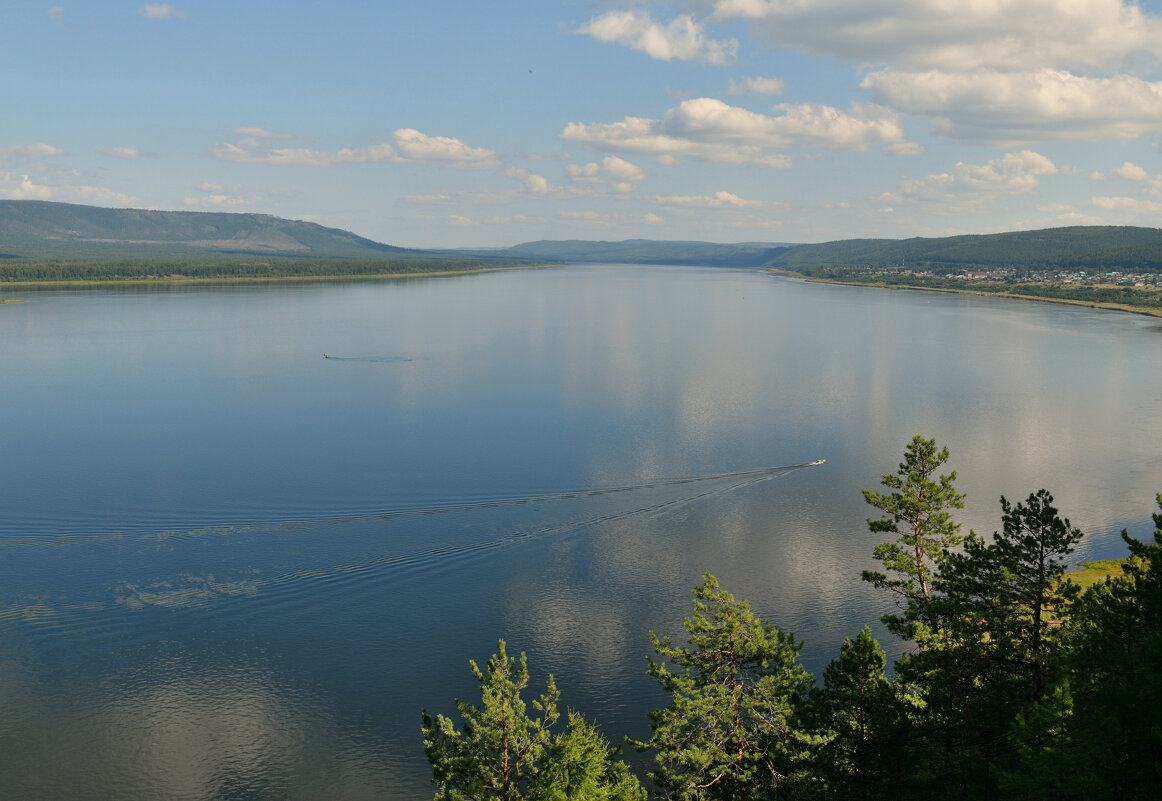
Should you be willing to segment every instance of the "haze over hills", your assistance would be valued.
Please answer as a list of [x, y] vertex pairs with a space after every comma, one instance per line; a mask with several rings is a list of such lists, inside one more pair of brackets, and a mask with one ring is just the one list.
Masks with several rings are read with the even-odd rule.
[[856, 239], [817, 244], [676, 242], [634, 239], [617, 242], [575, 240], [526, 242], [509, 248], [482, 250], [416, 250], [379, 243], [340, 229], [260, 214], [116, 209], [42, 201], [0, 200], [0, 280], [121, 279], [168, 277], [270, 277], [366, 275], [479, 269], [559, 262], [632, 263], [780, 269], [812, 276], [891, 269], [949, 274], [967, 269], [1003, 268], [1017, 272], [1053, 270], [1111, 270], [1162, 273], [1162, 229], [1112, 226], [1072, 227], [996, 234], [898, 240]]
[[702, 242], [631, 239], [617, 242], [601, 241], [571, 240], [560, 241], [544, 240], [522, 243], [509, 248], [486, 252], [516, 258], [528, 258], [574, 262], [665, 264], [753, 267], [765, 264], [793, 245], [785, 243], [751, 243], [723, 244]]

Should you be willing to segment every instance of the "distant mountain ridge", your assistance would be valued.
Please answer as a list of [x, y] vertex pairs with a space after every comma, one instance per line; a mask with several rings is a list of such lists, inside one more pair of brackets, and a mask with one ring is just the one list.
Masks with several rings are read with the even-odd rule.
[[45, 201], [0, 200], [0, 253], [6, 258], [120, 260], [131, 258], [163, 258], [238, 255], [274, 257], [347, 258], [368, 258], [426, 253], [379, 243], [343, 230], [261, 214], [117, 209]]
[[682, 242], [633, 239], [616, 242], [574, 240], [529, 242], [487, 253], [517, 258], [538, 258], [573, 262], [665, 264], [771, 268], [810, 275], [893, 269], [949, 274], [966, 270], [1005, 269], [1021, 272], [1053, 270], [1111, 270], [1162, 273], [1162, 229], [1125, 226], [1076, 226], [1004, 233], [927, 238], [891, 239], [849, 239], [816, 244], [760, 243], [721, 244], [705, 242]]
[[[790, 245], [783, 243], [750, 243], [724, 244], [695, 241], [666, 241], [638, 239], [619, 241], [557, 240], [541, 240], [522, 243], [509, 248], [487, 251], [487, 253], [515, 258], [547, 259], [569, 262], [626, 263], [748, 267], [760, 266], [775, 258]], [[468, 251], [482, 254], [486, 251]]]
[[817, 276], [876, 270], [927, 271], [939, 276], [974, 269], [1120, 271], [1162, 273], [1162, 229], [1124, 226], [1081, 226], [1004, 233], [933, 238], [841, 240], [818, 244], [774, 242], [721, 243], [632, 239], [621, 241], [539, 240], [499, 249], [419, 250], [383, 244], [340, 229], [263, 214], [119, 209], [33, 200], [0, 200], [0, 280], [45, 280], [174, 276], [252, 276], [272, 278], [313, 275], [361, 275], [479, 269], [559, 262], [629, 263], [777, 269]]

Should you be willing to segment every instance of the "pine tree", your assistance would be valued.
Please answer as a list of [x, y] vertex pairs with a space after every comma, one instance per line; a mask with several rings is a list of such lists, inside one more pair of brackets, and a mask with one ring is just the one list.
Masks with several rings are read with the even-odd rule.
[[570, 711], [568, 729], [556, 738], [541, 770], [530, 783], [530, 798], [540, 801], [645, 801], [646, 793], [624, 762], [612, 759], [618, 749], [611, 748], [600, 732], [579, 714]]
[[823, 687], [812, 692], [825, 724], [832, 736], [818, 754], [819, 774], [827, 779], [829, 794], [834, 797], [861, 800], [889, 797], [889, 790], [900, 783], [898, 754], [891, 753], [898, 748], [896, 735], [903, 711], [897, 703], [895, 689], [886, 675], [886, 655], [866, 625], [855, 639], [846, 638], [838, 658], [829, 663], [823, 672]]
[[659, 768], [649, 776], [674, 799], [772, 799], [794, 782], [815, 740], [800, 728], [799, 710], [811, 680], [797, 659], [801, 646], [789, 635], [756, 618], [746, 602], [736, 601], [709, 573], [694, 591], [695, 614], [686, 620], [687, 644], [678, 647], [650, 632], [656, 651], [665, 661], [650, 660], [649, 672], [672, 697], [668, 707], [651, 712], [653, 736], [647, 741], [632, 743], [637, 749], [655, 749]]
[[518, 659], [507, 657], [504, 640], [499, 640], [496, 654], [487, 662], [487, 674], [471, 661], [470, 667], [481, 689], [481, 706], [455, 700], [463, 722], [462, 730], [457, 730], [453, 721], [440, 714], [433, 719], [425, 709], [422, 714], [422, 728], [426, 753], [432, 767], [437, 801], [517, 801], [525, 797], [530, 780], [552, 742], [550, 727], [558, 720], [557, 702], [560, 696], [550, 675], [545, 693], [532, 704], [542, 716], [531, 718], [520, 695], [530, 681], [525, 654]]
[[949, 624], [960, 633], [960, 644], [986, 663], [975, 666], [978, 673], [994, 672], [1018, 679], [1021, 702], [1038, 701], [1043, 693], [1050, 664], [1051, 624], [1065, 615], [1068, 606], [1077, 596], [1077, 586], [1060, 580], [1067, 566], [1066, 559], [1084, 534], [1059, 515], [1049, 491], [1042, 489], [1014, 506], [1002, 496], [1003, 526], [990, 544], [974, 534], [965, 541], [963, 553], [950, 553], [941, 568], [937, 583], [945, 595], [940, 607]]
[[489, 661], [485, 673], [472, 661], [469, 665], [480, 687], [481, 705], [455, 701], [463, 721], [461, 730], [443, 714], [432, 718], [425, 710], [422, 714], [422, 728], [426, 753], [432, 768], [437, 801], [644, 801], [645, 793], [624, 762], [611, 759], [617, 750], [611, 749], [601, 734], [578, 714], [570, 712], [567, 730], [554, 736], [551, 729], [560, 716], [556, 707], [560, 696], [550, 675], [545, 693], [532, 705], [542, 716], [531, 718], [521, 694], [531, 680], [523, 652], [518, 659], [508, 657], [504, 640], [499, 640], [497, 652]]
[[947, 551], [962, 542], [958, 524], [953, 521], [949, 510], [963, 508], [963, 495], [954, 489], [955, 470], [945, 476], [936, 473], [949, 459], [948, 448], [937, 449], [935, 441], [915, 435], [905, 450], [904, 459], [895, 475], [882, 475], [882, 485], [893, 491], [886, 494], [863, 490], [865, 501], [888, 515], [878, 520], [867, 520], [871, 532], [897, 534], [896, 540], [875, 546], [874, 555], [884, 566], [886, 572], [864, 571], [861, 577], [875, 586], [895, 593], [904, 616], [884, 615], [882, 619], [891, 631], [907, 639], [916, 638], [918, 622], [933, 632], [940, 627], [932, 608], [933, 578]]

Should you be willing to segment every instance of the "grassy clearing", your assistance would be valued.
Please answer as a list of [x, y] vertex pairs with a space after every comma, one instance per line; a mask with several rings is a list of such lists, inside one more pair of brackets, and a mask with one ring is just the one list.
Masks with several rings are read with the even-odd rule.
[[1070, 579], [1081, 587], [1082, 591], [1095, 584], [1103, 582], [1107, 576], [1122, 576], [1122, 566], [1127, 559], [1111, 559], [1084, 563], [1084, 569], [1065, 573], [1062, 579]]

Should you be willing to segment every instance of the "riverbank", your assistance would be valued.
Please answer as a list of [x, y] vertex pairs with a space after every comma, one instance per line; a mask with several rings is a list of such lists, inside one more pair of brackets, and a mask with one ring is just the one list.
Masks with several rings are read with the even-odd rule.
[[[229, 285], [356, 281], [458, 276], [486, 273], [550, 268], [562, 265], [556, 263], [509, 265], [494, 267], [478, 267], [462, 270], [445, 270], [335, 275], [234, 276], [199, 277], [179, 275], [136, 278], [105, 278], [22, 281], [0, 282], [0, 293], [12, 290], [26, 290], [131, 287], [158, 287], [198, 285], [213, 286]], [[0, 303], [22, 301], [0, 299]]]
[[988, 291], [978, 287], [937, 287], [912, 285], [879, 281], [856, 281], [810, 276], [800, 273], [772, 268], [768, 268], [769, 272], [786, 277], [797, 278], [808, 282], [891, 289], [965, 294], [1071, 305], [1126, 312], [1155, 317], [1162, 317], [1162, 308], [1147, 307], [1130, 304], [1054, 297], [1010, 292]]
[[1080, 586], [1083, 591], [1091, 586], [1105, 581], [1106, 577], [1123, 575], [1122, 567], [1129, 557], [1122, 559], [1099, 560], [1085, 563], [1082, 570], [1066, 572], [1062, 578], [1071, 580], [1076, 584]]

